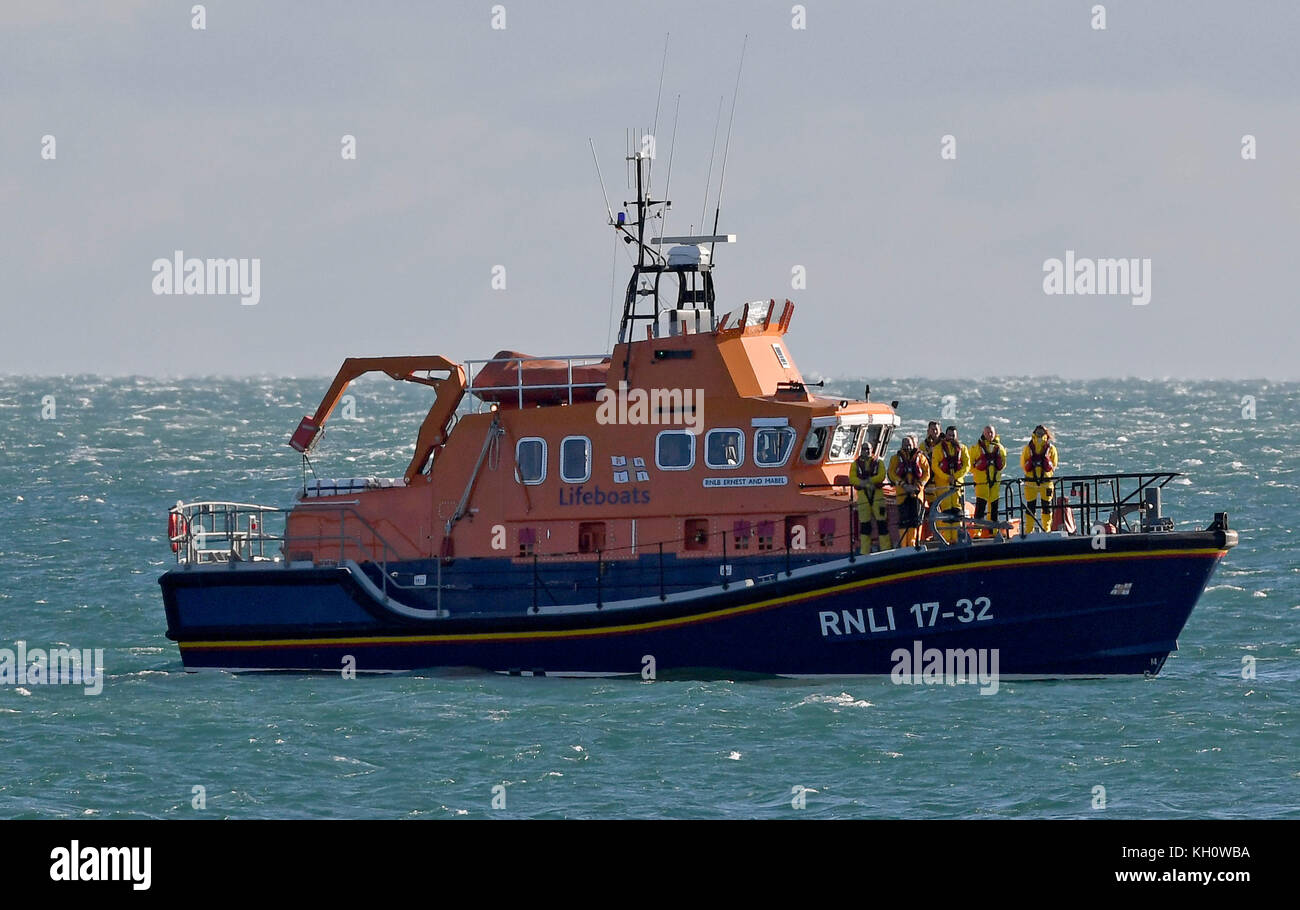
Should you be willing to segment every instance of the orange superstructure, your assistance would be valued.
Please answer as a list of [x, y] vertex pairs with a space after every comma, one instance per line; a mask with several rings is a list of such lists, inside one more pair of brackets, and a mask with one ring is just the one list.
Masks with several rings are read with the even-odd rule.
[[[582, 554], [635, 557], [635, 545], [668, 542], [676, 553], [716, 556], [726, 545], [734, 552], [779, 550], [800, 533], [808, 549], [845, 547], [851, 521], [842, 478], [863, 442], [881, 451], [898, 418], [888, 404], [827, 398], [815, 393], [804, 381], [784, 340], [795, 307], [754, 303], [719, 321], [721, 328], [619, 343], [604, 365], [569, 369], [562, 358], [494, 358], [477, 371], [478, 409], [459, 415], [453, 431], [443, 436], [444, 415], [462, 399], [466, 368], [432, 357], [454, 380], [442, 380], [403, 485], [303, 496], [290, 518], [291, 558], [316, 558], [337, 545], [339, 515], [324, 506], [345, 502], [394, 547], [397, 559]], [[347, 383], [336, 380], [317, 414], [326, 416]], [[358, 364], [385, 362], [385, 358], [346, 364], [339, 378], [355, 374]], [[591, 378], [599, 372], [606, 381], [593, 392]], [[524, 388], [524, 407], [510, 390]], [[413, 363], [423, 358], [393, 358], [392, 362]]]
[[712, 251], [734, 235], [645, 238], [648, 212], [662, 204], [641, 192], [640, 175], [648, 160], [637, 154], [638, 193], [635, 222], [610, 221], [639, 252], [626, 295], [618, 342], [609, 355], [532, 357], [506, 349], [487, 361], [456, 362], [441, 356], [348, 359], [314, 415], [305, 418], [290, 442], [306, 456], [350, 380], [370, 370], [430, 385], [438, 391], [400, 483], [308, 484], [288, 520], [286, 551], [290, 561], [365, 557], [379, 545], [390, 559], [534, 558], [538, 556], [635, 560], [650, 545], [679, 557], [795, 551], [815, 560], [848, 551], [857, 539], [846, 475], [863, 444], [880, 454], [899, 419], [889, 405], [824, 397], [805, 380], [785, 342], [794, 312], [793, 302], [757, 301], [716, 315]]

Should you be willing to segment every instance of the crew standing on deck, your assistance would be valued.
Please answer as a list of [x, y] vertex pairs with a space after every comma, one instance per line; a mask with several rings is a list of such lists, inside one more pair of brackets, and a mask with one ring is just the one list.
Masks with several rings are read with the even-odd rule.
[[850, 467], [850, 483], [858, 492], [858, 513], [860, 536], [860, 552], [867, 555], [873, 551], [872, 538], [876, 540], [876, 550], [883, 551], [892, 549], [893, 542], [889, 533], [887, 521], [887, 508], [883, 486], [887, 478], [887, 469], [883, 459], [879, 455], [871, 453], [865, 446]]
[[969, 456], [975, 478], [975, 518], [998, 522], [1001, 477], [1006, 465], [1007, 452], [992, 424], [985, 426], [977, 443], [969, 448]]
[[899, 526], [902, 533], [901, 546], [912, 546], [917, 545], [925, 508], [924, 491], [931, 474], [928, 459], [918, 448], [915, 436], [909, 434], [903, 438], [899, 451], [890, 460], [888, 475], [895, 486], [899, 510]]
[[1052, 479], [1058, 464], [1058, 454], [1049, 430], [1041, 424], [1035, 427], [1032, 438], [1022, 451], [1021, 464], [1025, 475], [1024, 498], [1028, 513], [1025, 534], [1034, 531], [1036, 525], [1044, 531], [1050, 531], [1052, 527], [1052, 511], [1055, 484]]
[[[936, 461], [936, 451], [942, 439], [939, 422], [935, 421], [930, 421], [927, 426], [927, 434], [921, 445], [920, 451], [925, 457], [933, 472]], [[935, 480], [932, 473], [931, 480], [925, 485], [925, 503], [933, 503], [935, 494]]]
[[[931, 461], [933, 484], [939, 498], [938, 511], [964, 511], [963, 485], [971, 466], [969, 452], [959, 441], [956, 427], [950, 424], [934, 449]], [[950, 522], [940, 522], [938, 526], [945, 541], [952, 543], [956, 538], [957, 526]]]

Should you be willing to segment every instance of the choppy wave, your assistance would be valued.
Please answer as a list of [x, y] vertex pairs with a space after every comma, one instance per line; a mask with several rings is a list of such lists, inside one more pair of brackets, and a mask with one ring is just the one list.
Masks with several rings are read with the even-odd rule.
[[[304, 470], [286, 438], [327, 386], [327, 379], [7, 378], [0, 378], [1, 639], [104, 649], [107, 679], [98, 697], [72, 687], [0, 686], [0, 749], [7, 758], [0, 782], [0, 817], [410, 817], [487, 816], [920, 817], [1092, 816], [1092, 787], [1106, 786], [1112, 814], [1130, 817], [1297, 817], [1300, 574], [1294, 513], [1300, 385], [1266, 383], [1010, 378], [949, 381], [832, 379], [827, 394], [856, 395], [867, 380], [876, 400], [900, 399], [906, 431], [922, 431], [929, 418], [958, 424], [968, 442], [991, 420], [1014, 453], [1036, 422], [1053, 425], [1066, 471], [1085, 472], [1162, 467], [1187, 475], [1165, 489], [1165, 508], [1182, 527], [1204, 527], [1215, 511], [1227, 511], [1242, 540], [1207, 590], [1160, 678], [1003, 684], [997, 697], [981, 697], [969, 687], [895, 687], [885, 680], [854, 682], [632, 682], [531, 680], [484, 674], [431, 674], [359, 679], [184, 673], [166, 628], [156, 578], [170, 558], [164, 538], [166, 508], [178, 499], [224, 498], [288, 505]], [[429, 399], [428, 390], [369, 380], [353, 387], [357, 419], [332, 422], [316, 461], [321, 475], [400, 476]], [[493, 786], [507, 780], [507, 809], [492, 810]], [[193, 787], [206, 787], [207, 809], [192, 808]], [[805, 810], [791, 808], [794, 787], [807, 787]], [[55, 419], [41, 419], [45, 395], [54, 395]], [[1257, 401], [1254, 420], [1242, 416], [1247, 394]]]

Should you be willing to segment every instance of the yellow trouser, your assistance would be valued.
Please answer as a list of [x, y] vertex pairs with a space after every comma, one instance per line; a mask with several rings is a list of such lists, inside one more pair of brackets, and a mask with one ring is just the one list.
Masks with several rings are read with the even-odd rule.
[[[960, 511], [964, 510], [961, 485], [953, 486], [947, 483], [941, 482], [936, 484], [937, 491], [951, 486], [952, 491], [944, 496], [939, 502], [935, 510], [936, 512], [951, 511]], [[956, 523], [939, 520], [936, 524], [940, 534], [946, 542], [951, 543], [956, 540], [958, 527]]]
[[858, 514], [860, 529], [860, 552], [868, 555], [871, 551], [871, 536], [869, 532], [871, 521], [875, 519], [880, 551], [892, 549], [892, 541], [889, 534], [887, 519], [887, 507], [884, 495], [876, 490], [875, 498], [870, 499], [860, 494], [858, 500]]
[[[976, 518], [991, 521], [997, 521], [1000, 506], [999, 495], [1001, 491], [1001, 483], [990, 484], [978, 481], [975, 486], [976, 508]], [[985, 508], [981, 512], [980, 501], [985, 502]], [[1000, 532], [985, 532], [989, 533], [1000, 534]]]
[[1038, 526], [1044, 531], [1050, 531], [1052, 527], [1052, 518], [1054, 483], [1049, 479], [1040, 482], [1026, 480], [1023, 487], [1025, 503], [1028, 511], [1028, 516], [1024, 533], [1030, 533]]

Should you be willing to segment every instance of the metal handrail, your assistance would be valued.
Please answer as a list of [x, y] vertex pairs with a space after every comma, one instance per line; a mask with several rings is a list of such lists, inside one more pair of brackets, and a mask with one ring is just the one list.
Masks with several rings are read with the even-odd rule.
[[[359, 561], [373, 565], [380, 571], [380, 588], [386, 599], [391, 589], [414, 591], [436, 589], [441, 611], [443, 558], [439, 556], [437, 586], [404, 584], [390, 575], [389, 564], [400, 552], [363, 516], [350, 506], [311, 502], [306, 514], [333, 511], [341, 517], [335, 533], [278, 535], [265, 532], [265, 515], [290, 514], [291, 510], [253, 504], [207, 501], [182, 505], [181, 514], [215, 522], [235, 516], [230, 530], [199, 531], [220, 534], [231, 546], [225, 553], [249, 554], [254, 540], [280, 541], [289, 568], [294, 541], [314, 541], [313, 561], [321, 559], [321, 542], [338, 542], [337, 566], [347, 564], [349, 543], [370, 558]], [[764, 574], [752, 575], [751, 583], [792, 576], [797, 567], [843, 557], [852, 562], [861, 556], [856, 497], [851, 489], [847, 502], [835, 497], [831, 508], [809, 509], [804, 526], [809, 537], [805, 546], [796, 549], [790, 536], [769, 550], [749, 549], [739, 554], [727, 538], [737, 530], [729, 525], [702, 533], [708, 549], [698, 554], [680, 549], [674, 554], [676, 567], [683, 567], [682, 559], [703, 569], [716, 563], [719, 577], [715, 583], [725, 589], [738, 581], [727, 573], [737, 557]], [[538, 613], [543, 603], [559, 604], [549, 577], [564, 577], [559, 590], [567, 590], [570, 582], [586, 590], [585, 571], [574, 565], [574, 557], [590, 557], [596, 576], [591, 583], [597, 605], [615, 601], [621, 588], [653, 589], [653, 579], [642, 574], [635, 583], [618, 568], [620, 551], [631, 557], [637, 572], [653, 574], [657, 565], [659, 596], [665, 600], [672, 590], [700, 588], [700, 584], [669, 584], [664, 558], [665, 545], [700, 539], [698, 533], [683, 537], [592, 551], [530, 552], [533, 611]], [[1052, 509], [1067, 483], [1098, 491], [1108, 488], [1115, 494], [1109, 499], [1086, 496], [1079, 502], [1062, 504], [1084, 516], [1115, 510], [1118, 534], [1131, 531], [1124, 506], [1140, 512], [1144, 504], [1133, 500], [1151, 485], [1162, 487], [1180, 475], [1177, 471], [1053, 476]], [[1023, 534], [1025, 506], [1020, 492], [1026, 478], [1012, 478], [999, 481], [1008, 510], [1002, 522], [968, 518], [963, 511], [939, 511], [936, 504], [958, 485], [951, 484], [936, 491], [927, 519], [935, 533], [933, 546], [951, 546], [940, 532], [941, 521], [957, 527], [960, 543], [970, 543], [968, 528], [981, 527], [1007, 531], [1013, 527], [1012, 520], [1019, 513]], [[456, 580], [464, 583], [468, 575], [472, 588], [514, 587], [496, 565], [482, 571], [487, 584], [479, 582], [472, 567], [459, 569]], [[184, 542], [186, 555], [195, 554], [194, 562], [220, 561], [221, 548], [194, 550], [191, 543], [196, 529], [191, 522], [173, 542]], [[848, 522], [826, 534], [814, 530], [813, 519], [848, 509]], [[256, 537], [239, 527], [238, 517], [246, 512], [258, 516]], [[359, 523], [363, 533], [348, 533], [347, 513]], [[1125, 494], [1119, 484], [1125, 480], [1137, 480], [1136, 488]], [[637, 559], [638, 550], [652, 557], [657, 549], [659, 558], [645, 563]], [[1088, 534], [1090, 526], [1081, 521], [1078, 533]], [[553, 560], [565, 562], [564, 566], [546, 565]], [[773, 519], [774, 538], [780, 521]], [[719, 555], [716, 539], [722, 540]]]
[[[579, 367], [596, 365], [608, 359], [608, 354], [588, 355], [525, 356], [464, 361], [464, 366], [467, 372], [467, 392], [479, 401], [478, 410], [491, 402], [484, 402], [479, 393], [486, 392], [516, 392], [518, 407], [523, 408], [524, 393], [541, 390], [566, 390], [568, 394], [568, 403], [573, 404], [573, 389], [605, 388], [607, 384], [602, 382], [574, 383], [573, 370], [576, 362]], [[567, 369], [567, 382], [546, 384], [524, 384], [523, 364], [544, 361], [564, 361]], [[504, 385], [484, 386], [476, 385], [477, 378], [484, 366], [498, 363], [517, 365], [516, 382]]]

